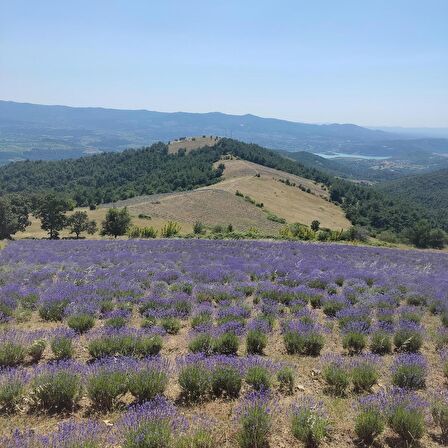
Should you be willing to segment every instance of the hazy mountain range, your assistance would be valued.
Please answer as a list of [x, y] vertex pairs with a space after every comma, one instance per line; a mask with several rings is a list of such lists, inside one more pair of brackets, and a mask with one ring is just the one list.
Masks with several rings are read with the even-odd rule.
[[329, 152], [329, 151], [372, 155], [395, 156], [412, 151], [427, 152], [448, 152], [448, 139], [418, 138], [414, 136], [365, 128], [352, 124], [307, 124], [250, 115], [230, 115], [218, 112], [206, 113], [187, 113], [183, 112], [167, 113], [142, 110], [127, 110], [38, 105], [0, 100], [0, 163], [21, 159], [59, 159], [106, 151], [120, 151], [130, 147], [146, 146], [156, 141], [167, 141], [181, 137], [206, 134], [232, 137], [243, 141], [256, 143], [275, 149], [290, 151]]

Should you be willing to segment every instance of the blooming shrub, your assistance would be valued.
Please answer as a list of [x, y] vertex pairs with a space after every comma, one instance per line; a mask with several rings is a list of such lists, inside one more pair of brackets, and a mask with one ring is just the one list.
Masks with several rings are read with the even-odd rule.
[[67, 320], [67, 325], [72, 329], [78, 333], [82, 334], [88, 331], [93, 328], [95, 324], [95, 317], [89, 314], [84, 313], [82, 314], [78, 314], [70, 316]]
[[8, 369], [3, 371], [0, 380], [0, 412], [7, 413], [14, 412], [22, 400], [24, 395], [26, 381], [27, 383], [28, 376], [25, 371], [17, 369]]
[[248, 448], [263, 447], [267, 446], [269, 433], [271, 428], [271, 420], [269, 404], [269, 394], [265, 391], [255, 391], [248, 394], [242, 403], [237, 407], [236, 416], [241, 425], [238, 434], [238, 443], [241, 448]]
[[209, 393], [211, 384], [210, 372], [204, 366], [191, 364], [192, 365], [187, 365], [180, 370], [178, 379], [184, 398], [190, 401], [197, 401], [205, 399]]
[[56, 360], [63, 360], [68, 359], [73, 357], [74, 351], [72, 340], [73, 334], [64, 331], [60, 331], [51, 339], [51, 348], [53, 355]]
[[271, 382], [271, 377], [270, 373], [267, 368], [259, 365], [255, 365], [249, 367], [246, 373], [245, 381], [256, 390], [266, 390], [270, 388]]
[[416, 354], [400, 354], [395, 360], [392, 367], [392, 382], [395, 386], [406, 389], [423, 389], [426, 385], [427, 366], [425, 358], [423, 356]]
[[242, 376], [237, 368], [230, 365], [222, 365], [214, 369], [211, 376], [211, 388], [215, 396], [220, 396], [224, 395], [230, 398], [234, 398], [238, 397], [241, 389], [242, 383]]
[[125, 394], [128, 390], [126, 366], [121, 363], [114, 363], [114, 359], [104, 359], [92, 365], [86, 383], [86, 388], [87, 394], [92, 403], [92, 406], [103, 411], [110, 411], [116, 404], [119, 397]]
[[337, 396], [341, 396], [345, 395], [347, 389], [350, 384], [350, 373], [348, 368], [346, 364], [342, 358], [333, 356], [327, 358], [324, 362], [322, 373], [324, 379], [328, 386], [330, 392]]
[[446, 442], [448, 439], [448, 395], [445, 390], [437, 394], [434, 394], [431, 401], [431, 411], [432, 417], [434, 421], [441, 430], [442, 437]]
[[419, 397], [414, 394], [410, 394], [400, 389], [395, 389], [388, 398], [386, 415], [390, 427], [406, 444], [411, 444], [423, 437], [425, 429], [425, 422], [424, 411], [426, 407], [426, 403], [422, 401]]
[[289, 322], [284, 331], [284, 339], [285, 347], [289, 355], [290, 354], [300, 354], [312, 356], [319, 356], [320, 353], [324, 346], [324, 338], [320, 331], [319, 327], [315, 325], [304, 324], [300, 322]]
[[60, 363], [47, 367], [43, 372], [38, 374], [33, 380], [31, 386], [31, 394], [34, 406], [53, 412], [64, 410], [72, 410], [80, 398], [82, 387], [80, 376], [77, 372], [77, 366], [71, 364]]
[[385, 417], [382, 412], [384, 405], [384, 398], [381, 394], [380, 396], [370, 395], [359, 400], [358, 406], [359, 410], [355, 423], [355, 431], [359, 439], [370, 446], [378, 436], [382, 434], [385, 428]]
[[294, 372], [291, 368], [287, 367], [284, 367], [277, 372], [277, 382], [278, 380], [280, 390], [288, 393], [289, 394], [293, 394], [295, 382], [295, 377]]
[[420, 350], [423, 342], [423, 339], [421, 327], [419, 325], [412, 322], [408, 322], [404, 321], [400, 325], [394, 335], [394, 344], [397, 350], [414, 353]]
[[365, 355], [353, 360], [351, 367], [351, 378], [355, 391], [370, 391], [372, 387], [376, 384], [379, 378], [379, 373], [378, 368], [379, 360], [375, 356], [371, 355]]
[[132, 395], [140, 402], [148, 401], [153, 399], [157, 396], [162, 396], [168, 384], [168, 374], [169, 368], [166, 362], [161, 359], [153, 358], [148, 358], [142, 361], [142, 365], [135, 372], [131, 372], [128, 381], [128, 388]]
[[264, 349], [267, 343], [267, 337], [265, 333], [263, 333], [259, 330], [250, 330], [247, 335], [246, 339], [247, 353], [250, 354], [263, 354]]
[[370, 347], [373, 354], [383, 355], [391, 353], [392, 349], [392, 343], [390, 335], [386, 331], [378, 330], [373, 332], [371, 336]]
[[329, 424], [321, 403], [316, 403], [308, 397], [292, 407], [291, 425], [293, 435], [307, 446], [314, 447], [320, 445], [327, 435], [329, 431]]

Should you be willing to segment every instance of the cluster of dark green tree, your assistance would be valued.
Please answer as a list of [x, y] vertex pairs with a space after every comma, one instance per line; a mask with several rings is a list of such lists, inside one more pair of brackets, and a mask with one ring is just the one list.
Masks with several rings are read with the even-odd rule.
[[186, 190], [214, 183], [221, 177], [223, 167], [214, 168], [212, 164], [220, 158], [218, 152], [207, 148], [186, 154], [183, 150], [176, 154], [169, 154], [167, 145], [158, 143], [146, 148], [127, 150], [121, 153], [106, 153], [89, 157], [56, 161], [28, 161], [12, 163], [0, 168], [0, 194], [21, 193], [33, 194], [51, 191], [66, 194], [79, 206], [112, 202], [140, 195]]
[[[25, 230], [31, 223], [29, 219], [30, 214], [41, 220], [41, 228], [47, 232], [50, 239], [57, 239], [61, 230], [65, 228], [78, 239], [82, 233], [95, 234], [98, 229], [97, 224], [94, 220], [90, 220], [86, 211], [76, 211], [69, 215], [65, 214], [74, 209], [73, 201], [64, 196], [50, 193], [27, 202], [23, 197], [12, 195], [0, 198], [0, 239], [9, 239], [16, 233]], [[110, 208], [107, 213], [105, 219], [102, 223], [101, 234], [115, 237], [126, 234], [130, 228], [131, 220], [130, 214], [126, 208], [120, 209]]]
[[448, 236], [444, 230], [437, 228], [433, 228], [430, 223], [426, 220], [420, 220], [413, 226], [407, 229], [405, 236], [408, 240], [412, 244], [419, 248], [431, 248], [440, 249], [444, 248], [447, 243], [448, 245]]
[[49, 194], [27, 200], [24, 196], [9, 195], [0, 199], [0, 239], [10, 239], [15, 233], [25, 230], [27, 226], [31, 224], [29, 218], [30, 214], [41, 220], [41, 228], [47, 232], [50, 239], [55, 239], [59, 237], [59, 232], [65, 228], [69, 228], [69, 233], [75, 235], [78, 239], [82, 233], [86, 232], [93, 235], [97, 230], [97, 225], [95, 221], [89, 220], [87, 212], [81, 211], [77, 211], [69, 216], [65, 213], [74, 209], [74, 204], [72, 200], [60, 195], [49, 193]]
[[399, 179], [378, 185], [376, 189], [382, 193], [386, 193], [396, 200], [401, 201], [406, 201], [423, 210], [432, 224], [437, 223], [443, 230], [448, 231], [448, 168], [433, 172], [411, 176]]

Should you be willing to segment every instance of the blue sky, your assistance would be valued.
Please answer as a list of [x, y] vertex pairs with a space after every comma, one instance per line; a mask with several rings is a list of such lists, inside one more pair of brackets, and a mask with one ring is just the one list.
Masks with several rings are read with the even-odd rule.
[[448, 0], [308, 0], [285, 1], [241, 0], [177, 1], [127, 0], [57, 0], [0, 0], [0, 98], [25, 102], [171, 111], [247, 113], [307, 122], [347, 122], [370, 125], [448, 127]]

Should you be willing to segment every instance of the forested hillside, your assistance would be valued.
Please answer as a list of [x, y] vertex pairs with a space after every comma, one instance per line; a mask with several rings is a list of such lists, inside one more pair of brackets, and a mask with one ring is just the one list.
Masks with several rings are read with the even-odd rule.
[[215, 147], [198, 149], [187, 154], [183, 150], [176, 154], [169, 154], [167, 145], [160, 143], [141, 149], [132, 149], [119, 153], [107, 153], [81, 158], [58, 161], [30, 161], [13, 163], [0, 168], [0, 193], [32, 193], [50, 191], [65, 193], [74, 199], [78, 205], [109, 202], [145, 194], [162, 193], [183, 190], [188, 190], [216, 182], [221, 174], [221, 169], [213, 169], [213, 163], [219, 160], [223, 155], [228, 154], [247, 160], [284, 170], [321, 182], [329, 183], [329, 176], [291, 161], [284, 159], [274, 152], [255, 145], [246, 144], [228, 139], [222, 139]]
[[382, 193], [386, 192], [392, 197], [398, 200], [405, 200], [410, 201], [417, 207], [422, 208], [429, 217], [441, 227], [448, 231], [448, 169], [443, 169], [435, 172], [419, 175], [411, 176], [378, 185], [377, 190]]
[[213, 164], [228, 155], [310, 179], [323, 184], [330, 189], [331, 199], [342, 207], [353, 224], [381, 230], [388, 229], [398, 232], [410, 226], [418, 219], [426, 216], [419, 208], [372, 188], [337, 179], [322, 171], [308, 167], [254, 144], [247, 144], [231, 139], [222, 139], [213, 147], [207, 147], [190, 152], [180, 151], [176, 154], [169, 154], [167, 145], [158, 143], [146, 148], [127, 150], [121, 153], [106, 153], [89, 157], [57, 161], [30, 161], [13, 163], [0, 168], [0, 194], [25, 193], [28, 197], [49, 191], [62, 193], [72, 199], [80, 206], [110, 202], [141, 195], [188, 190], [218, 182], [222, 172], [222, 165], [214, 169]]
[[121, 153], [106, 153], [88, 157], [58, 161], [29, 161], [10, 164], [0, 169], [0, 193], [18, 192], [31, 193], [53, 191], [64, 193], [74, 199], [78, 205], [95, 204], [114, 201], [140, 195], [191, 189], [216, 182], [222, 171], [213, 169], [213, 163], [220, 158], [216, 151], [205, 149], [186, 154], [182, 152], [176, 155], [168, 154], [167, 146], [161, 142], [150, 147], [128, 150]]

